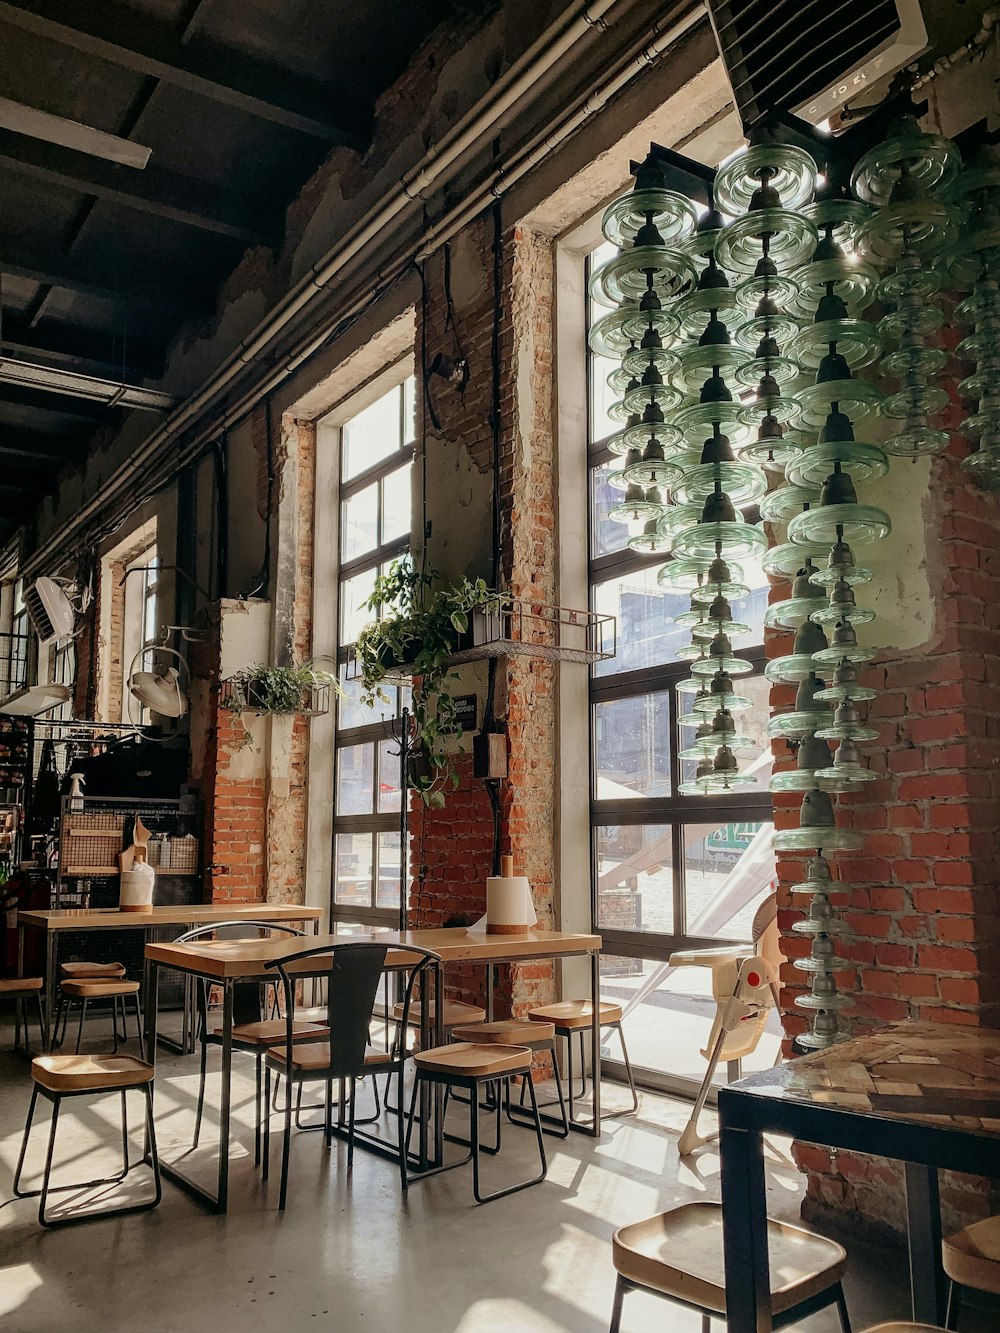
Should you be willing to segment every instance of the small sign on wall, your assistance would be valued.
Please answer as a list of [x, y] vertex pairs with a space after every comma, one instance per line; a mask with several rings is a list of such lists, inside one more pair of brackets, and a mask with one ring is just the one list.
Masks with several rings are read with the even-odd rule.
[[454, 702], [456, 713], [456, 719], [459, 723], [463, 732], [475, 731], [477, 727], [477, 709], [478, 699], [476, 694], [454, 697]]

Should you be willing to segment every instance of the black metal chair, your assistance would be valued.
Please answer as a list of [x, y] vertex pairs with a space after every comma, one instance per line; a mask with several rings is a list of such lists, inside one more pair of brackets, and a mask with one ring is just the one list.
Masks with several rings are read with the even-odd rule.
[[[268, 1047], [285, 1039], [285, 1020], [264, 1017], [269, 1007], [262, 996], [262, 984], [253, 980], [234, 986], [234, 1021], [232, 1031], [232, 1050], [254, 1056], [256, 1077], [255, 1126], [255, 1164], [259, 1164], [261, 1147], [260, 1128], [261, 1123], [262, 1059]], [[207, 937], [235, 940], [259, 938], [262, 932], [296, 937], [306, 935], [302, 929], [277, 923], [244, 920], [218, 923], [194, 928], [179, 936], [175, 942], [186, 943]], [[207, 998], [208, 983], [198, 978], [196, 993], [200, 1047], [200, 1073], [193, 1148], [198, 1146], [203, 1115], [207, 1073], [208, 1045], [222, 1045], [222, 1028], [210, 1029]], [[325, 1029], [314, 1023], [302, 1023], [295, 1040], [312, 1040], [324, 1035]]]
[[[293, 1089], [308, 1081], [325, 1083], [323, 1132], [328, 1147], [333, 1141], [333, 1082], [347, 1085], [348, 1172], [352, 1169], [356, 1122], [357, 1080], [367, 1073], [382, 1072], [397, 1076], [400, 1084], [395, 1111], [401, 1178], [406, 1181], [405, 1142], [402, 1105], [402, 1082], [407, 1054], [371, 1047], [369, 1037], [378, 986], [386, 968], [389, 945], [345, 940], [343, 945], [315, 947], [266, 966], [279, 974], [284, 991], [285, 1013], [285, 1038], [283, 1044], [270, 1047], [265, 1056], [264, 1179], [268, 1178], [272, 1073], [285, 1079], [284, 1124], [279, 1209], [285, 1209], [293, 1111]], [[323, 1039], [303, 1042], [295, 1037], [296, 982], [312, 975], [326, 982], [325, 1031]], [[403, 1003], [408, 1014], [416, 980], [437, 956], [430, 951], [408, 946], [404, 958], [417, 960], [405, 966], [408, 974]]]

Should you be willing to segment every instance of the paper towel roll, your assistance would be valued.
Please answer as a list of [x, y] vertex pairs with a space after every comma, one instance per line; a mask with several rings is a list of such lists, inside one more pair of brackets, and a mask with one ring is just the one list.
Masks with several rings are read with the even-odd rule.
[[528, 879], [523, 876], [504, 875], [487, 878], [486, 899], [486, 933], [507, 934], [524, 933], [535, 923], [535, 914]]

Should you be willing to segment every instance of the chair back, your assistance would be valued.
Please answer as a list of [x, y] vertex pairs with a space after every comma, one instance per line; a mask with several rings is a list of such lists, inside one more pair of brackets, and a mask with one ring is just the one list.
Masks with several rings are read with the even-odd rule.
[[781, 950], [781, 940], [777, 917], [777, 893], [771, 893], [765, 897], [756, 911], [751, 928], [752, 941], [758, 954], [765, 959], [775, 978], [777, 978], [781, 965], [785, 960]]

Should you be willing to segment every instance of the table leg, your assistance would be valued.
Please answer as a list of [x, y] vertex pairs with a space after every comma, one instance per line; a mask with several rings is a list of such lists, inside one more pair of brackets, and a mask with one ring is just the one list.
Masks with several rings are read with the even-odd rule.
[[228, 978], [224, 981], [223, 992], [222, 1076], [220, 1122], [220, 1149], [218, 1177], [217, 1211], [224, 1214], [227, 1210], [230, 1137], [231, 1098], [232, 1037], [233, 1017], [234, 983]]
[[494, 1019], [495, 966], [492, 962], [488, 962], [486, 968], [486, 981], [487, 985], [486, 996], [486, 1021], [491, 1023]]
[[720, 1104], [720, 1155], [728, 1333], [769, 1333], [772, 1328], [767, 1242], [767, 1219], [762, 1135], [758, 1132], [725, 1126]]
[[55, 1009], [57, 956], [57, 931], [47, 929], [46, 934], [45, 1009], [45, 1021], [44, 1048], [46, 1052], [51, 1052], [54, 1035], [52, 1028]]
[[941, 1261], [941, 1222], [937, 1168], [907, 1161], [904, 1166], [913, 1319], [919, 1323], [943, 1326], [946, 1300], [946, 1283]]
[[593, 1098], [593, 1135], [599, 1138], [601, 1134], [601, 1063], [600, 1040], [600, 961], [598, 953], [592, 953], [590, 957], [591, 961], [591, 999], [592, 1003], [591, 1048]]
[[[158, 969], [156, 963], [144, 957], [143, 1011], [144, 1015], [144, 1030], [146, 1057], [151, 1064], [156, 1065]], [[144, 1131], [144, 1161], [148, 1162], [150, 1158], [149, 1125], [147, 1121]], [[155, 1076], [150, 1085], [150, 1119], [155, 1098], [156, 1082]]]
[[17, 970], [17, 976], [22, 979], [24, 975], [24, 951], [25, 929], [24, 924], [19, 921], [18, 926]]

